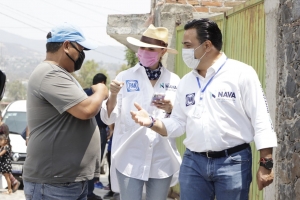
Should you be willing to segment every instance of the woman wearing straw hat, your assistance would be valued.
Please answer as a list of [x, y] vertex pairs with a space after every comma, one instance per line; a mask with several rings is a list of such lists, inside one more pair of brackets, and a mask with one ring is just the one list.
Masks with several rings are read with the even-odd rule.
[[110, 85], [110, 95], [107, 101], [103, 103], [101, 111], [101, 118], [107, 124], [115, 123], [114, 136], [112, 147], [111, 179], [112, 189], [115, 192], [120, 192], [121, 200], [141, 200], [144, 184], [146, 189], [146, 200], [166, 200], [169, 187], [176, 184], [181, 158], [176, 146], [175, 138], [168, 138], [162, 137], [148, 127], [141, 127], [134, 122], [131, 118], [130, 111], [135, 109], [133, 102], [137, 102], [141, 105], [156, 118], [161, 119], [167, 117], [171, 114], [177, 88], [180, 78], [175, 74], [163, 67], [160, 61], [165, 52], [177, 54], [175, 49], [168, 48], [168, 29], [161, 27], [155, 27], [151, 24], [143, 34], [140, 40], [128, 36], [127, 41], [132, 44], [139, 47], [137, 55], [140, 62], [136, 66], [120, 73]]

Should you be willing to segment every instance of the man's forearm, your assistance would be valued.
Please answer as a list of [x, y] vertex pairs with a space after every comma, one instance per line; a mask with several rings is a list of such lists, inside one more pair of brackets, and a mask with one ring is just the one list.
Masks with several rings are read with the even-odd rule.
[[264, 148], [266, 149], [262, 149], [258, 150], [260, 151], [260, 158], [272, 158], [272, 154], [273, 148]]
[[110, 95], [108, 98], [108, 100], [106, 104], [107, 106], [107, 112], [109, 118], [111, 114], [115, 107], [117, 103], [117, 95], [111, 94]]
[[92, 117], [93, 117], [100, 111], [102, 103], [105, 98], [105, 97], [102, 93], [101, 91], [98, 91], [96, 92], [88, 98], [90, 98], [90, 101], [89, 108], [92, 112]]
[[163, 136], [167, 136], [167, 131], [165, 126], [162, 121], [158, 120], [156, 120], [151, 128], [152, 130], [158, 133]]

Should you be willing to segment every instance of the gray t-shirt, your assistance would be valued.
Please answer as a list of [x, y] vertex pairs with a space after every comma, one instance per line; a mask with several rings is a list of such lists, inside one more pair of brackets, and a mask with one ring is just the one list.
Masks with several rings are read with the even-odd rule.
[[45, 62], [37, 66], [30, 77], [28, 84], [27, 97], [27, 116], [30, 133], [27, 151], [27, 157], [24, 165], [23, 174], [24, 180], [29, 182], [44, 183], [60, 183], [84, 181], [100, 175], [100, 134], [95, 119], [83, 120], [77, 118], [65, 111], [89, 97], [86, 94], [75, 79], [65, 70], [55, 65]]

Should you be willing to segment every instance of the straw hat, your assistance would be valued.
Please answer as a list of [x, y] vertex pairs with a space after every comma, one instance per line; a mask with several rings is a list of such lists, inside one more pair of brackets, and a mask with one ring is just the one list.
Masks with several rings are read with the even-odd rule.
[[131, 37], [127, 37], [127, 41], [131, 44], [139, 47], [166, 48], [168, 53], [176, 54], [178, 53], [177, 50], [171, 48], [167, 48], [168, 44], [168, 29], [163, 27], [156, 27], [151, 24], [147, 29], [142, 35], [141, 39], [139, 40], [135, 38]]

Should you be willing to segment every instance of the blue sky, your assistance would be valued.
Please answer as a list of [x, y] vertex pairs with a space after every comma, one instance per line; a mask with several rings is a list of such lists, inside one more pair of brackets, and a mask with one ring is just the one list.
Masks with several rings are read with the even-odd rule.
[[54, 25], [65, 21], [77, 24], [82, 28], [86, 36], [93, 40], [97, 41], [99, 45], [116, 45], [121, 46], [121, 44], [109, 37], [106, 33], [107, 16], [110, 14], [133, 14], [150, 13], [150, 0], [0, 0], [0, 29], [12, 33], [31, 39], [45, 40], [46, 35]]

